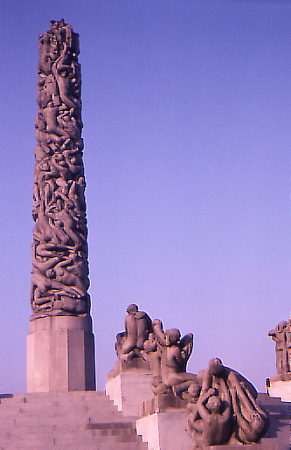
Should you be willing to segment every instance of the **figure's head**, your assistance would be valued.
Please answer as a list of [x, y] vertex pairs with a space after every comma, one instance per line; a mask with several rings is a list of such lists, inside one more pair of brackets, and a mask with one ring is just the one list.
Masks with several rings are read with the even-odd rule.
[[181, 335], [179, 330], [177, 329], [170, 329], [165, 331], [166, 343], [168, 345], [170, 345], [176, 343], [180, 340]]
[[217, 413], [221, 413], [222, 403], [221, 398], [216, 395], [214, 395], [210, 397], [209, 398], [206, 403], [206, 407], [210, 412]]
[[46, 272], [47, 277], [51, 279], [57, 278], [56, 277], [56, 273], [55, 269], [48, 269]]
[[126, 312], [129, 314], [131, 314], [138, 311], [138, 306], [135, 304], [131, 304], [127, 307]]
[[259, 413], [253, 413], [251, 416], [251, 425], [255, 430], [259, 432], [262, 431], [265, 425], [265, 423], [262, 417]]
[[209, 361], [209, 370], [211, 375], [216, 375], [218, 376], [222, 374], [224, 366], [223, 365], [222, 361], [218, 358], [214, 358]]
[[200, 394], [201, 388], [200, 384], [199, 383], [194, 381], [194, 382], [190, 383], [192, 384], [188, 387], [188, 392], [189, 396], [196, 398], [198, 398]]

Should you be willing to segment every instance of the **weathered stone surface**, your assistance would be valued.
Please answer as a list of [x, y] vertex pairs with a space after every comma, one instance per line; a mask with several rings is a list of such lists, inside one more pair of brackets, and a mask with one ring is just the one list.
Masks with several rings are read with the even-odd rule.
[[33, 216], [35, 223], [33, 234], [32, 258], [33, 262], [32, 277], [31, 304], [34, 318], [56, 315], [66, 315], [88, 316], [90, 308], [90, 300], [87, 290], [89, 286], [88, 274], [86, 209], [84, 193], [85, 187], [84, 169], [82, 159], [83, 141], [81, 137], [82, 124], [81, 115], [81, 89], [80, 66], [78, 62], [79, 47], [78, 34], [74, 33], [71, 26], [61, 21], [51, 21], [51, 27], [39, 40], [38, 94], [37, 98], [38, 108], [36, 123], [36, 131], [37, 145], [35, 151], [34, 192]]

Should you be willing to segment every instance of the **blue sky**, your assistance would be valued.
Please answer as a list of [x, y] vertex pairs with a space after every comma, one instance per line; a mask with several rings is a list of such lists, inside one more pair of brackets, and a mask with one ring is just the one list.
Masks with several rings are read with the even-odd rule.
[[0, 82], [2, 97], [1, 131], [2, 141], [1, 174], [2, 178], [0, 231], [2, 236], [1, 267], [2, 304], [0, 349], [1, 365], [0, 392], [25, 392], [25, 344], [30, 313], [29, 297], [31, 268], [33, 151], [35, 145], [34, 124], [36, 109], [36, 71], [38, 56], [38, 35], [46, 31], [50, 19], [65, 18], [80, 35], [82, 75], [82, 87], [89, 238], [90, 288], [95, 333], [99, 389], [104, 389], [106, 375], [115, 363], [114, 342], [116, 333], [122, 331], [126, 306], [134, 301], [153, 318], [161, 318], [166, 328], [176, 327], [195, 334], [195, 345], [188, 369], [193, 372], [201, 371], [212, 357], [221, 357], [225, 364], [241, 372], [263, 391], [265, 378], [275, 374], [274, 345], [266, 333], [281, 320], [290, 318], [290, 153], [291, 3], [286, 1], [120, 0], [25, 2], [12, 0], [1, 5], [1, 62]]

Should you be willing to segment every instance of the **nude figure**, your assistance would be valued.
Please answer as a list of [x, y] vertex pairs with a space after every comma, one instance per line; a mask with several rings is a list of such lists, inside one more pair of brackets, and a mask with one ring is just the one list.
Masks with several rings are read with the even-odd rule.
[[193, 335], [190, 333], [181, 339], [181, 335], [179, 329], [170, 329], [163, 332], [162, 325], [160, 320], [154, 320], [152, 323], [154, 332], [158, 343], [161, 361], [161, 372], [162, 380], [165, 386], [171, 388], [174, 394], [178, 396], [181, 396], [183, 392], [187, 390], [191, 383], [197, 379], [197, 375], [186, 372], [186, 365], [192, 351], [193, 345]]
[[196, 439], [194, 439], [201, 448], [217, 445], [221, 445], [228, 442], [232, 432], [231, 415], [231, 406], [229, 394], [226, 386], [224, 384], [223, 388], [225, 396], [227, 400], [224, 403], [218, 395], [215, 389], [211, 388], [198, 399], [197, 406], [197, 410], [202, 420], [197, 420], [195, 424], [197, 431]]
[[128, 361], [134, 357], [140, 355], [143, 350], [144, 343], [148, 338], [149, 334], [151, 331], [151, 320], [147, 314], [143, 311], [139, 311], [137, 305], [132, 304], [127, 307], [127, 315], [125, 319], [125, 333], [120, 333], [124, 336], [120, 343], [121, 347], [116, 346], [117, 353], [119, 358], [125, 361]]

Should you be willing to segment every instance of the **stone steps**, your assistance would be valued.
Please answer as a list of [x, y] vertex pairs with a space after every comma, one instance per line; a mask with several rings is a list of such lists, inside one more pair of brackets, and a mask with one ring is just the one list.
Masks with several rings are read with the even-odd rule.
[[0, 450], [32, 450], [52, 449], [65, 450], [71, 449], [76, 450], [129, 450], [133, 449], [139, 450], [148, 448], [147, 444], [143, 443], [141, 437], [136, 435], [135, 418], [123, 416], [103, 392], [86, 391], [87, 392], [49, 393], [18, 394], [14, 396], [0, 396]]
[[290, 450], [291, 446], [290, 445], [291, 403], [287, 402], [282, 402], [280, 398], [275, 397], [271, 397], [267, 394], [258, 394], [258, 404], [268, 412], [270, 420], [270, 425], [269, 429], [264, 437], [260, 441], [260, 445], [264, 448], [272, 450], [271, 446], [273, 445], [275, 450]]

